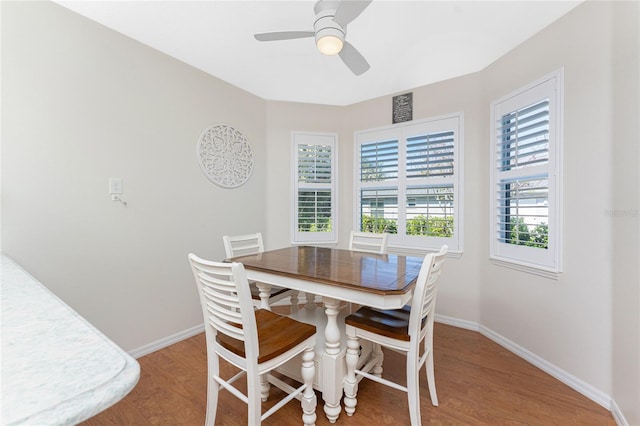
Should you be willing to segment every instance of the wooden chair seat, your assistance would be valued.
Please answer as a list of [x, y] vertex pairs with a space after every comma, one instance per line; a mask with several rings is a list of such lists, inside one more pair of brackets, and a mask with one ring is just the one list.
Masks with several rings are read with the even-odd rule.
[[[345, 323], [352, 326], [391, 338], [409, 342], [410, 338], [408, 329], [411, 307], [406, 305], [404, 308], [393, 310], [384, 310], [366, 307], [359, 308], [359, 310], [345, 318]], [[426, 316], [422, 321], [423, 325], [426, 321]]]
[[[270, 360], [282, 354], [298, 345], [316, 333], [316, 327], [311, 325], [296, 321], [288, 317], [282, 316], [266, 310], [260, 309], [255, 312], [256, 323], [257, 327], [259, 352], [258, 363], [262, 363]], [[230, 337], [219, 332], [217, 339], [221, 346], [241, 357], [245, 358], [245, 349], [244, 342]]]

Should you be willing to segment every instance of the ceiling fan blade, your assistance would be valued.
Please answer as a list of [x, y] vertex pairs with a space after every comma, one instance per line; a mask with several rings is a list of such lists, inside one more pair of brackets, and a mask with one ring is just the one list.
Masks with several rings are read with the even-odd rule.
[[343, 27], [352, 21], [357, 17], [368, 7], [372, 0], [342, 0], [339, 4], [335, 12], [334, 21]]
[[363, 56], [361, 55], [355, 47], [346, 41], [345, 41], [342, 49], [339, 54], [340, 57], [348, 68], [357, 76], [358, 76], [369, 70], [370, 66]]
[[312, 31], [285, 31], [281, 32], [275, 32], [254, 34], [255, 39], [259, 41], [271, 41], [284, 40], [304, 38], [310, 37], [314, 37], [315, 33]]

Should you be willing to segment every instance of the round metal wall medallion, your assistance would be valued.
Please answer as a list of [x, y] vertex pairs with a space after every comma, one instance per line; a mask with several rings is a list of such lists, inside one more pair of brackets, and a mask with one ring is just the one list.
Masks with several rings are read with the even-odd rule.
[[202, 133], [197, 144], [197, 153], [198, 161], [203, 172], [213, 183], [224, 188], [234, 188], [243, 185], [250, 177], [253, 170], [254, 160], [251, 147], [246, 138], [241, 132], [232, 127], [224, 125], [215, 125], [205, 129]]

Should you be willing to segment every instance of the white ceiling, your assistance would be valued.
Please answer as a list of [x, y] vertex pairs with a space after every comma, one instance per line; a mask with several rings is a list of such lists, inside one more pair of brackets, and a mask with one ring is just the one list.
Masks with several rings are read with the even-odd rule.
[[407, 90], [480, 70], [578, 5], [580, 1], [407, 1], [374, 0], [362, 14], [348, 25], [346, 39], [359, 50], [372, 67], [359, 77], [354, 76], [337, 56], [324, 56], [316, 49], [313, 38], [258, 43], [253, 37], [253, 33], [290, 30], [313, 31], [314, 1], [248, 1], [77, 1], [55, 0], [61, 5], [223, 80], [265, 99], [336, 105], [346, 105]]

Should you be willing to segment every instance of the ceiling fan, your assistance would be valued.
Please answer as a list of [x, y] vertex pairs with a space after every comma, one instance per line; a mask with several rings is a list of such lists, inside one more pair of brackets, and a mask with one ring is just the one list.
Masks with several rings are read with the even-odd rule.
[[320, 52], [326, 55], [334, 55], [338, 54], [347, 67], [357, 76], [363, 74], [371, 67], [355, 47], [345, 40], [346, 32], [346, 26], [362, 13], [372, 0], [319, 0], [314, 7], [315, 16], [314, 31], [286, 31], [254, 34], [255, 39], [259, 41], [273, 41], [315, 37], [316, 45]]

